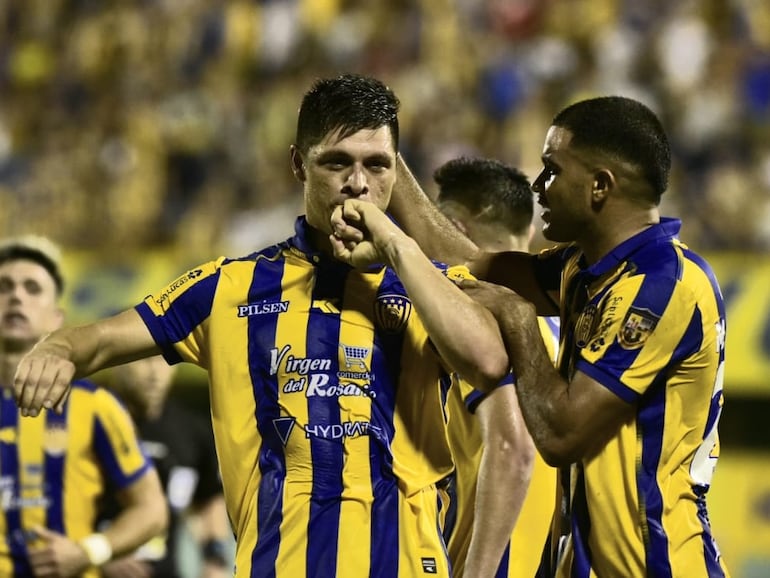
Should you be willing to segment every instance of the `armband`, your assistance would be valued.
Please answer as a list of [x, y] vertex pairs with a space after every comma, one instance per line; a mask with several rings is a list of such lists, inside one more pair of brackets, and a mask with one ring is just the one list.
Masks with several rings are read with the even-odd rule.
[[78, 542], [86, 553], [91, 565], [95, 567], [101, 566], [112, 558], [112, 547], [107, 537], [101, 533], [94, 533], [84, 538]]
[[202, 549], [201, 553], [204, 561], [221, 567], [227, 566], [227, 546], [223, 540], [211, 538], [206, 541], [202, 544]]

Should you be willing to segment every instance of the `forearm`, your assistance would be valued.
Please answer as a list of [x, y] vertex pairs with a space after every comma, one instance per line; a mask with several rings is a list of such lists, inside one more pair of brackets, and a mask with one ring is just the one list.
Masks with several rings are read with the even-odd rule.
[[485, 446], [478, 474], [473, 531], [465, 565], [465, 573], [469, 576], [494, 576], [519, 516], [528, 489], [532, 471], [532, 453], [517, 453], [512, 456], [511, 452]]
[[152, 538], [158, 535], [166, 529], [168, 524], [168, 507], [156, 471], [152, 468], [141, 478], [129, 492], [127, 502], [120, 513], [103, 533], [109, 541], [112, 548], [113, 558], [132, 552]]
[[445, 217], [425, 193], [399, 154], [397, 161], [397, 178], [388, 209], [405, 232], [415, 239], [424, 252], [433, 259], [450, 264], [457, 264], [469, 262], [479, 253], [479, 249]]
[[65, 327], [51, 333], [32, 350], [36, 355], [47, 354], [69, 360], [74, 365], [75, 371], [74, 378], [89, 375], [101, 369], [134, 360], [139, 357], [148, 355], [159, 351], [150, 334], [138, 314], [133, 310], [128, 310], [113, 317], [101, 320], [88, 325]]
[[[555, 455], [561, 453], [560, 448], [572, 429], [569, 420], [574, 411], [569, 407], [568, 384], [557, 372], [543, 342], [533, 308], [530, 304], [527, 308], [510, 309], [498, 317], [503, 338], [513, 371], [516, 377], [518, 401], [529, 432], [537, 448], [549, 464], [554, 465]], [[525, 322], [511, 319], [515, 315], [531, 317]]]
[[441, 355], [458, 373], [481, 389], [488, 390], [497, 385], [510, 368], [496, 321], [488, 310], [458, 289], [421, 251], [413, 239], [401, 235], [386, 248], [387, 259], [401, 280], [432, 341]]
[[217, 578], [226, 574], [226, 570], [230, 565], [231, 551], [230, 553], [231, 531], [229, 525], [223, 496], [219, 495], [209, 499], [196, 513], [198, 532], [198, 541], [203, 562], [203, 567], [201, 573], [201, 578]]

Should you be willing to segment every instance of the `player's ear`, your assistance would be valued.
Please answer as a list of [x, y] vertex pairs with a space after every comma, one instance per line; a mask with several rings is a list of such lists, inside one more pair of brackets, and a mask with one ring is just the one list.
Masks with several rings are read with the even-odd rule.
[[616, 186], [615, 175], [609, 169], [601, 169], [595, 173], [592, 191], [592, 202], [602, 203]]
[[290, 161], [292, 172], [299, 182], [304, 182], [306, 178], [305, 171], [305, 165], [302, 159], [302, 155], [296, 145], [291, 145], [290, 150]]

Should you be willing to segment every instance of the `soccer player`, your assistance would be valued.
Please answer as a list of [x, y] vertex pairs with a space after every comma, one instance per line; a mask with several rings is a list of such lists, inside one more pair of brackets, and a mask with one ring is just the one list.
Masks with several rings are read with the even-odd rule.
[[[455, 379], [447, 400], [449, 411], [449, 437], [455, 462], [455, 470], [450, 488], [451, 506], [445, 533], [454, 576], [534, 577], [540, 563], [556, 504], [556, 470], [546, 464], [536, 451], [521, 415], [511, 375], [497, 388], [485, 395], [463, 379]], [[527, 177], [519, 170], [494, 159], [462, 157], [448, 161], [434, 172], [434, 180], [438, 184], [437, 207], [481, 249], [487, 251], [528, 251], [533, 232], [533, 193]], [[539, 318], [541, 333], [551, 358], [555, 361], [558, 344], [558, 317]], [[481, 562], [496, 559], [501, 562], [490, 567], [478, 567]], [[498, 519], [501, 528], [491, 523], [489, 519]], [[483, 515], [475, 518], [475, 510]]]
[[[236, 537], [236, 577], [395, 577], [449, 576], [450, 570], [440, 528], [441, 484], [453, 467], [446, 435], [443, 376], [454, 370], [481, 387], [491, 388], [507, 374], [510, 366], [495, 318], [448, 279], [468, 274], [464, 267], [451, 269], [432, 263], [385, 213], [396, 178], [399, 102], [391, 90], [375, 79], [352, 74], [315, 81], [300, 105], [295, 143], [290, 147], [290, 164], [304, 191], [305, 213], [296, 220], [295, 237], [236, 260], [222, 258], [192, 269], [132, 309], [88, 325], [55, 331], [22, 360], [15, 379], [17, 400], [24, 414], [36, 415], [42, 407], [58, 407], [65, 398], [70, 377], [161, 352], [169, 362], [189, 361], [208, 370], [213, 427], [228, 511]], [[339, 236], [347, 223], [358, 236], [343, 243], [332, 231], [332, 221]]]
[[[134, 572], [157, 578], [180, 578], [184, 568], [179, 542], [181, 527], [186, 524], [197, 546], [201, 565], [200, 578], [223, 578], [231, 574], [231, 541], [210, 422], [169, 396], [177, 366], [171, 366], [160, 356], [154, 356], [114, 367], [112, 389], [126, 405], [136, 425], [143, 450], [153, 460], [168, 500], [169, 514], [168, 532], [152, 540], [131, 554], [106, 564], [102, 570], [105, 578], [121, 578]], [[115, 515], [119, 505], [108, 494], [101, 518], [108, 521]]]
[[[544, 237], [560, 244], [535, 257], [521, 252], [485, 254], [450, 227], [439, 212], [402, 167], [390, 210], [428, 253], [452, 263], [472, 259], [472, 271], [487, 282], [461, 282], [468, 292], [492, 309], [501, 326], [517, 383], [518, 400], [535, 445], [548, 463], [564, 468], [563, 539], [557, 545], [557, 576], [721, 577], [728, 574], [714, 539], [705, 502], [719, 454], [718, 425], [722, 407], [726, 324], [722, 295], [712, 269], [705, 260], [679, 240], [680, 220], [660, 216], [659, 202], [667, 187], [671, 160], [669, 142], [660, 121], [648, 107], [633, 99], [608, 95], [575, 102], [556, 114], [546, 135], [542, 155], [543, 169], [532, 185], [542, 209]], [[536, 314], [551, 315], [561, 310], [560, 367], [555, 370], [540, 337]]]
[[[64, 315], [58, 304], [64, 288], [57, 247], [45, 238], [24, 237], [0, 243], [0, 445], [0, 557], [0, 575], [21, 578], [36, 576], [99, 576], [98, 567], [113, 557], [129, 551], [165, 529], [166, 505], [156, 472], [141, 451], [129, 415], [113, 395], [87, 381], [72, 382], [69, 399], [60, 405], [60, 413], [44, 410], [38, 420], [21, 416], [13, 397], [12, 380], [19, 361], [41, 337], [62, 325]], [[97, 501], [108, 482], [117, 490], [121, 505], [113, 526], [102, 533], [95, 531]]]

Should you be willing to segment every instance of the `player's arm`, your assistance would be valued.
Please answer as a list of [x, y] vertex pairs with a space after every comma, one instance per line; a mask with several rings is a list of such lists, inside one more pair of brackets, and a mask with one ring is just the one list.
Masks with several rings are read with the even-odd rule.
[[230, 553], [231, 536], [223, 494], [219, 493], [213, 496], [197, 508], [194, 513], [197, 541], [200, 549], [203, 566], [201, 572], [201, 578], [223, 578], [231, 573], [228, 569]]
[[133, 551], [166, 529], [168, 522], [168, 508], [165, 496], [155, 468], [148, 468], [142, 476], [118, 491], [117, 496], [122, 508], [118, 515], [103, 532], [112, 547], [113, 558]]
[[549, 465], [562, 466], [577, 462], [602, 448], [621, 426], [633, 417], [634, 405], [623, 400], [601, 384], [578, 370], [569, 383], [559, 375], [548, 354], [540, 332], [534, 307], [531, 303], [503, 287], [479, 281], [463, 280], [461, 285], [465, 291], [490, 309], [498, 321], [517, 382], [518, 399], [526, 424], [538, 450]]
[[73, 379], [91, 374], [101, 369], [131, 361], [160, 352], [146, 326], [136, 311], [131, 309], [110, 317], [87, 325], [62, 328], [50, 334], [36, 345], [19, 363], [14, 381], [14, 391], [23, 415], [37, 415], [43, 407], [61, 410]]
[[397, 177], [388, 209], [404, 231], [416, 241], [428, 257], [452, 265], [461, 264], [471, 261], [481, 255], [480, 249], [449, 220], [435, 205], [422, 188], [399, 153], [397, 157]]
[[[332, 235], [331, 240], [336, 257], [354, 266], [366, 265], [377, 262], [390, 264], [403, 284], [433, 343], [443, 359], [457, 372], [480, 389], [487, 391], [495, 387], [508, 372], [509, 364], [495, 319], [488, 310], [458, 289], [425, 255], [414, 240], [409, 237], [372, 203], [348, 198], [343, 206], [336, 209], [332, 217], [332, 227], [338, 236]], [[353, 229], [364, 236], [362, 241], [346, 241], [348, 229]]]
[[534, 275], [533, 255], [523, 252], [490, 253], [481, 250], [445, 216], [423, 190], [399, 154], [397, 160], [397, 178], [388, 209], [404, 231], [415, 240], [427, 257], [449, 264], [466, 264], [475, 277], [509, 287], [535, 304], [539, 314], [545, 316], [558, 314], [558, 291], [555, 300], [553, 294], [549, 295], [542, 290]]
[[533, 469], [535, 449], [520, 412], [514, 386], [506, 385], [497, 388], [481, 401], [476, 411], [483, 439], [483, 451], [478, 474], [472, 537], [465, 564], [465, 571], [467, 576], [494, 576], [521, 510], [526, 496]]

